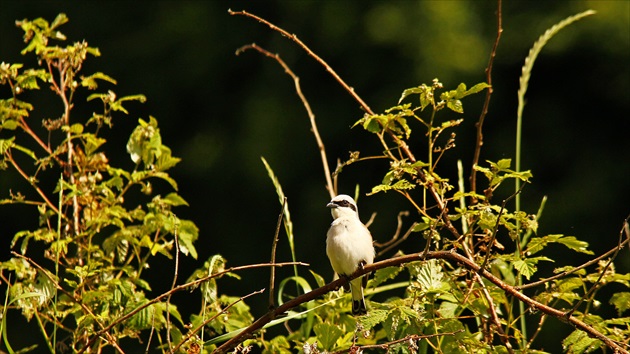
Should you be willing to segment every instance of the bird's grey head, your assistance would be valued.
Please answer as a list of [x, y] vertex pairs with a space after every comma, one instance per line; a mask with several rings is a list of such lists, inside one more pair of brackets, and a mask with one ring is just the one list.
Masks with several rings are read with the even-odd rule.
[[344, 216], [354, 216], [358, 218], [358, 209], [356, 203], [353, 198], [348, 195], [340, 194], [333, 198], [326, 206], [331, 209], [331, 213], [334, 219]]

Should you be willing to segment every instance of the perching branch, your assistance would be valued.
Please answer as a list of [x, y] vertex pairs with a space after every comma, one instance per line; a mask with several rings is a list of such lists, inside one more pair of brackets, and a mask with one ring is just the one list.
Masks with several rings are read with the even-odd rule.
[[506, 283], [466, 257], [455, 252], [443, 251], [433, 251], [425, 253], [417, 253], [388, 259], [371, 264], [359, 269], [349, 277], [343, 277], [305, 294], [299, 296], [258, 318], [255, 322], [231, 339], [216, 349], [215, 353], [226, 353], [251, 336], [274, 318], [299, 305], [315, 299], [329, 292], [339, 288], [351, 280], [371, 272], [388, 267], [400, 266], [404, 264], [425, 259], [441, 259], [459, 264], [473, 273], [484, 278], [501, 289], [508, 295], [512, 296], [526, 304], [529, 308], [537, 310], [571, 324], [575, 328], [585, 332], [590, 336], [600, 340], [617, 353], [630, 354], [629, 351], [591, 326], [572, 315], [568, 315], [564, 312], [539, 302], [518, 291], [515, 286]]

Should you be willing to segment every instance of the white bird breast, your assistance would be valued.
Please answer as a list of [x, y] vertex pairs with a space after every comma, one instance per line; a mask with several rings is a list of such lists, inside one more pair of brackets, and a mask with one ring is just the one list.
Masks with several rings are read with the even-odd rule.
[[357, 270], [359, 263], [364, 262], [367, 264], [373, 263], [374, 255], [374, 249], [372, 243], [372, 237], [368, 230], [358, 219], [344, 218], [339, 218], [333, 221], [327, 235], [327, 253], [334, 271], [342, 275], [350, 275]]

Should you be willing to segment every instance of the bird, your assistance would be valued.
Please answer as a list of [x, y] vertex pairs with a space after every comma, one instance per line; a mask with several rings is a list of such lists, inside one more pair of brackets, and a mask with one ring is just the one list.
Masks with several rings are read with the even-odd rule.
[[[370, 231], [360, 220], [356, 203], [350, 195], [338, 194], [326, 206], [331, 209], [333, 220], [327, 233], [326, 246], [326, 253], [333, 269], [339, 276], [349, 277], [361, 267], [373, 263], [375, 255], [372, 237]], [[350, 288], [352, 295], [352, 315], [359, 315], [368, 314], [363, 294], [363, 289], [367, 284], [368, 274], [350, 281]]]

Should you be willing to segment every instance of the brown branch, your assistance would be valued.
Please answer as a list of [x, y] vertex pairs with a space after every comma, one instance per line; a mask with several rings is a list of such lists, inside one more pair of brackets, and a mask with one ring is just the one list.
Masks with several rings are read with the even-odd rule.
[[193, 288], [206, 281], [213, 278], [219, 277], [228, 273], [238, 271], [266, 267], [279, 267], [291, 265], [298, 265], [309, 266], [309, 264], [301, 262], [284, 262], [273, 264], [266, 263], [260, 264], [253, 264], [249, 265], [232, 267], [216, 273], [204, 277], [188, 283], [182, 284], [162, 294], [138, 307], [113, 321], [106, 327], [96, 332], [86, 344], [77, 354], [81, 354], [87, 350], [101, 334], [108, 333], [113, 327], [118, 325], [144, 309], [158, 302], [171, 295], [172, 293], [186, 290], [192, 287]]
[[[214, 320], [219, 316], [224, 313], [226, 313], [228, 309], [240, 302], [254, 295], [261, 294], [265, 289], [260, 290], [256, 291], [249, 294], [241, 297], [235, 301], [227, 305], [227, 306], [210, 318], [204, 321], [199, 325], [193, 329], [182, 339], [180, 343], [171, 350], [172, 353], [177, 353], [177, 352], [181, 346], [190, 340], [190, 338], [202, 328], [206, 325]], [[276, 269], [273, 266], [272, 269]]]
[[518, 286], [514, 286], [516, 290], [521, 290], [538, 286], [563, 277], [576, 272], [589, 266], [594, 264], [607, 257], [617, 252], [630, 242], [630, 231], [627, 231], [628, 227], [628, 217], [624, 222], [624, 224], [620, 232], [620, 237], [624, 232], [626, 235], [626, 239], [618, 244], [616, 247], [597, 257], [582, 264], [583, 265], [578, 266], [566, 271], [553, 276], [530, 283]]
[[[492, 81], [492, 70], [494, 61], [501, 36], [503, 31], [502, 24], [502, 0], [497, 0], [497, 32], [486, 70], [486, 81], [489, 86], [486, 95], [484, 103], [478, 122], [475, 124], [477, 129], [477, 134], [475, 148], [470, 177], [470, 191], [474, 193], [476, 192], [476, 176], [477, 172], [475, 168], [478, 164], [483, 143], [483, 126], [488, 110], [491, 97], [493, 92]], [[476, 198], [472, 200], [475, 202]]]
[[253, 49], [261, 53], [266, 56], [276, 60], [284, 69], [287, 74], [294, 80], [295, 88], [296, 92], [300, 98], [308, 114], [311, 126], [311, 129], [314, 135], [319, 149], [326, 180], [326, 187], [329, 192], [330, 198], [333, 198], [337, 193], [336, 186], [333, 184], [324, 145], [318, 130], [315, 120], [315, 116], [309, 104], [301, 90], [301, 86], [299, 82], [299, 78], [288, 66], [281, 58], [278, 54], [274, 54], [268, 51], [254, 43], [243, 46], [236, 51], [236, 56], [248, 49]]
[[43, 191], [37, 185], [34, 180], [25, 173], [13, 158], [11, 150], [9, 149], [5, 153], [12, 165], [25, 180], [28, 181], [35, 190], [45, 202], [48, 207], [52, 209], [55, 213], [59, 214], [60, 210], [51, 202]]
[[280, 33], [284, 36], [290, 39], [296, 43], [325, 68], [342, 86], [361, 106], [367, 114], [374, 114], [370, 107], [356, 94], [353, 88], [346, 84], [336, 72], [321, 58], [316, 54], [298, 38], [295, 34], [291, 34], [279, 27], [260, 17], [245, 11], [233, 11], [229, 8], [228, 13], [231, 15], [240, 15], [252, 18], [270, 27], [271, 29]]
[[566, 316], [565, 312], [556, 309], [541, 303], [520, 292], [513, 286], [506, 283], [466, 257], [455, 252], [443, 251], [432, 251], [425, 254], [419, 253], [383, 260], [358, 269], [351, 277], [343, 277], [305, 294], [299, 296], [285, 303], [262, 316], [251, 325], [216, 349], [215, 353], [225, 353], [232, 349], [259, 330], [273, 318], [301, 304], [315, 299], [342, 286], [348, 281], [382, 268], [398, 266], [411, 262], [426, 259], [441, 259], [457, 263], [466, 268], [476, 275], [481, 276], [501, 289], [507, 294], [513, 296], [524, 303], [530, 308], [535, 309], [568, 323], [592, 337], [600, 340], [618, 353], [630, 354], [627, 350], [591, 326], [574, 316]]
[[450, 332], [438, 333], [434, 334], [420, 335], [412, 334], [414, 335], [408, 335], [403, 338], [391, 341], [386, 343], [380, 344], [367, 345], [359, 346], [353, 346], [347, 349], [333, 352], [330, 354], [338, 354], [351, 352], [352, 353], [356, 353], [366, 349], [380, 349], [387, 350], [393, 345], [409, 341], [410, 342], [415, 342], [422, 339], [427, 339], [436, 337], [447, 336], [453, 336], [456, 334], [464, 331], [464, 328], [456, 331]]
[[621, 248], [622, 238], [623, 231], [628, 229], [627, 219], [619, 235], [619, 239], [618, 244], [614, 253], [610, 258], [604, 268], [602, 269], [598, 278], [585, 295], [577, 302], [573, 308], [566, 312], [567, 317], [568, 316], [574, 313], [584, 301], [586, 299], [591, 296], [594, 292], [599, 286], [601, 280], [618, 254]]

